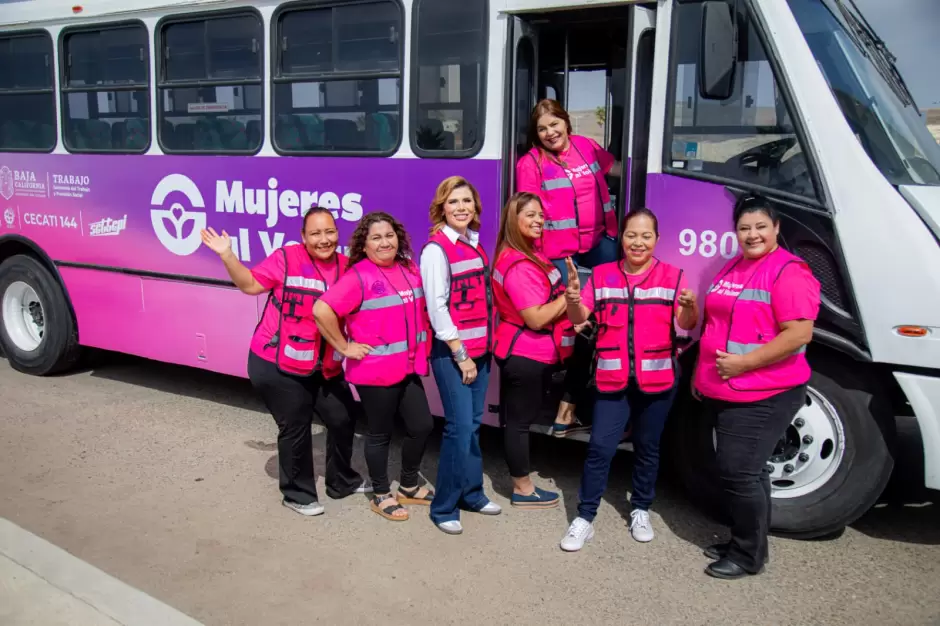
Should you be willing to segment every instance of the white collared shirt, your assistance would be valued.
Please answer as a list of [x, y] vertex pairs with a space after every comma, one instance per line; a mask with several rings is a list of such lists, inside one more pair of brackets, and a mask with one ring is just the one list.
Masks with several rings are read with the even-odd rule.
[[[448, 305], [450, 294], [450, 264], [443, 249], [437, 245], [426, 245], [423, 250], [420, 259], [420, 271], [425, 294], [430, 323], [437, 339], [445, 342], [458, 339], [458, 329], [451, 317]], [[468, 228], [465, 236], [461, 236], [446, 223], [441, 230], [453, 244], [460, 240], [477, 249], [479, 243], [479, 233]]]

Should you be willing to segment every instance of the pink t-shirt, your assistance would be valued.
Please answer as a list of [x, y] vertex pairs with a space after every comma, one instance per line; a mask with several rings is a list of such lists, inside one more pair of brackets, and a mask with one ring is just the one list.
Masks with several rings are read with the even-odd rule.
[[[271, 362], [276, 362], [276, 348], [268, 344], [277, 331], [279, 322], [279, 313], [273, 302], [269, 300], [264, 309], [261, 321], [256, 328], [250, 344], [250, 350], [260, 357]], [[256, 281], [269, 292], [276, 287], [282, 286], [285, 275], [285, 262], [284, 255], [280, 250], [276, 250], [252, 269], [251, 272]], [[337, 282], [339, 267], [336, 261], [326, 263], [314, 258], [314, 265], [318, 274], [314, 277], [323, 279], [328, 288]], [[312, 317], [312, 309], [304, 313]]]
[[[372, 285], [363, 285], [357, 272], [351, 269], [321, 297], [322, 301], [329, 305], [340, 319], [346, 318], [350, 327], [363, 300], [364, 289], [371, 289]], [[387, 310], [390, 315], [404, 311], [408, 328], [413, 329], [419, 327], [417, 315], [426, 315], [426, 310], [412, 305], [414, 301], [414, 288], [422, 287], [420, 279], [405, 274], [400, 265], [396, 264], [389, 267], [379, 267], [387, 284], [401, 296], [406, 305], [397, 311], [393, 309]], [[413, 361], [409, 360], [409, 364], [405, 375], [413, 374], [415, 370]], [[368, 342], [360, 338], [352, 336], [350, 340]], [[377, 343], [376, 339], [383, 341], [382, 337], [376, 337], [371, 340]]]
[[[505, 277], [503, 283], [504, 290], [518, 312], [529, 308], [546, 304], [551, 294], [551, 290], [546, 271], [530, 261], [524, 260], [512, 266]], [[536, 334], [532, 332], [524, 332], [518, 338], [513, 347], [512, 354], [549, 364], [558, 362], [559, 357], [552, 334]], [[547, 259], [539, 253], [538, 257], [548, 263]]]
[[[705, 299], [706, 315], [700, 345], [700, 352], [695, 372], [695, 385], [700, 390], [709, 389], [708, 397], [731, 402], [751, 402], [763, 400], [776, 394], [780, 391], [735, 391], [717, 374], [717, 350], [726, 351], [730, 318], [736, 295], [728, 295], [719, 289], [707, 295]], [[820, 304], [820, 284], [805, 265], [793, 263], [784, 268], [774, 284], [771, 294], [771, 307], [778, 324], [796, 320], [816, 320]], [[743, 284], [752, 265], [760, 260], [743, 259], [722, 279], [727, 282]]]
[[[565, 152], [557, 156], [558, 160], [566, 166], [564, 170], [573, 184], [578, 209], [579, 237], [579, 252], [584, 253], [594, 248], [601, 240], [605, 232], [605, 227], [601, 197], [597, 185], [606, 184], [601, 177], [610, 171], [615, 161], [615, 157], [599, 146], [595, 140], [587, 138], [594, 148], [600, 168], [598, 175], [593, 175], [586, 161], [589, 155], [582, 155], [572, 146]], [[541, 194], [541, 178], [538, 165], [530, 156], [526, 155], [517, 162], [517, 190]]]

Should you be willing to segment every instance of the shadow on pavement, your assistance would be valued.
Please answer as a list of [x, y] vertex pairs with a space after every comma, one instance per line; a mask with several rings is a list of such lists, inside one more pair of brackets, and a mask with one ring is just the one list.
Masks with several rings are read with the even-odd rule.
[[[899, 421], [895, 474], [880, 503], [852, 525], [853, 530], [878, 539], [925, 545], [940, 545], [940, 496], [923, 488], [923, 464], [916, 421]], [[76, 372], [89, 372], [92, 376], [259, 412], [267, 419], [267, 411], [248, 380], [183, 366], [167, 364], [127, 355], [90, 349]], [[541, 486], [551, 488], [545, 481], [550, 479], [563, 497], [568, 522], [577, 516], [578, 488], [587, 444], [532, 434], [530, 440], [533, 479]], [[698, 511], [686, 497], [681, 486], [667, 468], [662, 468], [657, 486], [657, 496], [652, 510], [676, 536], [699, 548], [726, 537], [726, 528]], [[495, 492], [508, 500], [513, 486], [503, 457], [502, 430], [485, 425], [481, 430], [484, 472], [491, 480]], [[618, 511], [626, 526], [629, 521], [632, 454], [619, 451], [614, 459], [604, 500]], [[432, 484], [436, 478], [442, 423], [437, 420], [422, 466], [422, 475]], [[259, 451], [274, 452], [265, 465], [265, 471], [273, 480], [278, 479], [275, 441], [249, 441], [244, 444]], [[400, 473], [400, 444], [403, 433], [399, 423], [392, 445], [389, 461], [389, 476], [394, 482]], [[315, 466], [319, 475], [325, 463], [325, 430], [314, 435]], [[355, 457], [358, 470], [367, 475], [362, 458], [363, 437], [357, 437]], [[360, 414], [357, 421], [357, 433], [364, 433], [364, 420]], [[837, 538], [841, 533], [819, 539], [826, 540]]]

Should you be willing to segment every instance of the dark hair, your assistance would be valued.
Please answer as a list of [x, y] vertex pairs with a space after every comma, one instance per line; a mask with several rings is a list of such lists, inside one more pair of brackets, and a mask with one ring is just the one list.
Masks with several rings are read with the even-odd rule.
[[517, 192], [511, 196], [503, 208], [501, 213], [499, 230], [497, 238], [496, 251], [492, 259], [492, 264], [494, 269], [502, 251], [507, 248], [513, 249], [523, 254], [526, 258], [544, 269], [549, 270], [552, 266], [542, 261], [536, 256], [532, 244], [519, 232], [517, 215], [531, 202], [538, 202], [542, 206], [541, 199], [535, 194], [528, 192]]
[[411, 257], [412, 253], [409, 237], [402, 224], [389, 214], [381, 211], [375, 211], [367, 214], [360, 220], [350, 238], [349, 253], [347, 268], [351, 268], [355, 264], [366, 258], [365, 245], [371, 225], [383, 222], [390, 224], [398, 239], [398, 249], [396, 255], [396, 261], [404, 265], [408, 265], [412, 263]]
[[733, 211], [733, 222], [736, 227], [742, 216], [748, 214], [762, 212], [771, 220], [774, 225], [779, 225], [779, 216], [767, 199], [760, 196], [744, 196], [735, 203]]
[[644, 207], [640, 207], [631, 210], [624, 216], [621, 227], [620, 235], [622, 239], [627, 227], [628, 222], [635, 217], [644, 216], [648, 217], [653, 223], [653, 230], [657, 237], [659, 237], [658, 223], [658, 219], [654, 213], [649, 209]]
[[569, 115], [558, 101], [546, 98], [538, 102], [532, 110], [528, 131], [528, 139], [530, 146], [537, 148], [540, 155], [556, 160], [554, 156], [547, 152], [540, 140], [538, 136], [538, 120], [544, 115], [548, 114], [561, 119], [565, 122], [569, 138], [572, 133], [572, 128]]
[[308, 220], [309, 217], [319, 214], [324, 214], [328, 215], [335, 221], [332, 212], [328, 209], [319, 206], [315, 203], [313, 203], [304, 214], [303, 219], [301, 232], [305, 233]]

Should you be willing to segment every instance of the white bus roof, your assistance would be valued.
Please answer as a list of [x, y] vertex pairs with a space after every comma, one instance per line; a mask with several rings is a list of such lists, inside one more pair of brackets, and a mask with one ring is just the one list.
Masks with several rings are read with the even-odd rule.
[[[229, 0], [0, 0], [0, 27], [20, 27], [25, 28], [45, 26], [51, 23], [81, 23], [91, 18], [119, 18], [123, 16], [132, 16], [138, 13], [171, 9], [182, 6], [191, 7], [204, 5], [208, 7], [223, 7], [227, 5], [242, 5], [246, 3]], [[79, 12], [74, 12], [73, 7], [82, 7]]]

